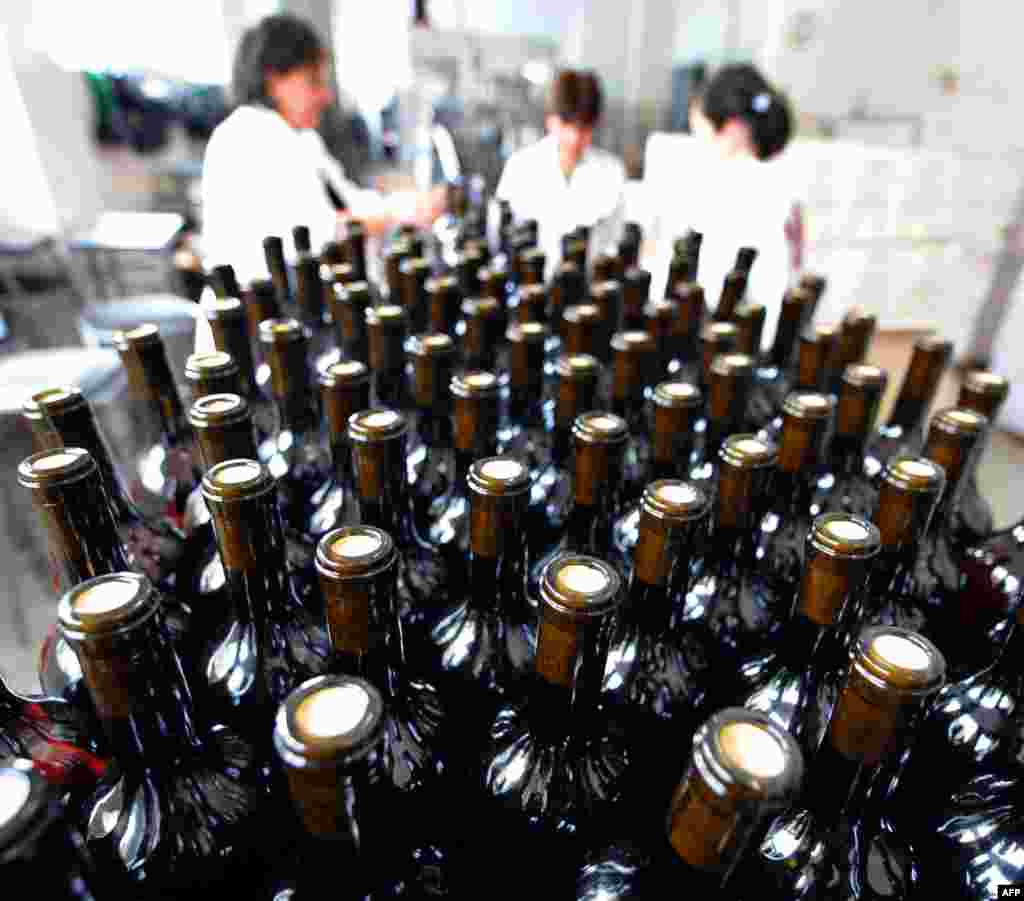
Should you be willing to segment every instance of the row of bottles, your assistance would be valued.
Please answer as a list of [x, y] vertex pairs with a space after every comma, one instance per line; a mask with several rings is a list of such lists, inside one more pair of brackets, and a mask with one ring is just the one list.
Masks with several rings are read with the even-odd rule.
[[[189, 407], [179, 401], [156, 330], [143, 325], [118, 340], [146, 421], [161, 435], [126, 485], [80, 391], [64, 386], [34, 396], [24, 409], [41, 449], [18, 468], [46, 527], [60, 605], [40, 660], [44, 699], [4, 691], [0, 733], [13, 761], [0, 774], [0, 826], [38, 820], [70, 854], [68, 894], [171, 896], [224, 880], [260, 897], [313, 896], [329, 878], [343, 897], [464, 897], [536, 890], [539, 872], [553, 898], [658, 898], [666, 882], [731, 897], [904, 897], [955, 878], [964, 897], [981, 897], [995, 867], [1012, 881], [1017, 769], [1013, 733], [1021, 541], [1015, 531], [994, 534], [973, 473], [1007, 383], [988, 373], [971, 374], [956, 406], [925, 419], [951, 347], [934, 337], [918, 342], [891, 420], [873, 428], [887, 375], [862, 362], [874, 321], [854, 310], [837, 331], [809, 325], [824, 282], [810, 278], [787, 294], [772, 351], [760, 354], [759, 315], [742, 297], [754, 254], [742, 250], [713, 315], [696, 281], [699, 235], [680, 241], [665, 300], [648, 301], [628, 231], [620, 257], [581, 258], [582, 235], [567, 235], [565, 259], [545, 289], [534, 229], [521, 222], [492, 261], [477, 237], [455, 251], [454, 276], [435, 273], [404, 234], [385, 253], [386, 289], [368, 285], [357, 227], [328, 264], [302, 248], [294, 274], [284, 268], [279, 239], [266, 242], [271, 281], [242, 292], [222, 267], [222, 297], [209, 308], [218, 350], [188, 359]], [[38, 771], [56, 785], [63, 814], [30, 805], [21, 786]], [[32, 868], [36, 841], [13, 829], [10, 858]], [[534, 867], [509, 866], [509, 847], [524, 851]], [[549, 327], [561, 298], [564, 304], [559, 336]], [[940, 792], [930, 761], [943, 754]], [[301, 315], [285, 317], [294, 292]]]

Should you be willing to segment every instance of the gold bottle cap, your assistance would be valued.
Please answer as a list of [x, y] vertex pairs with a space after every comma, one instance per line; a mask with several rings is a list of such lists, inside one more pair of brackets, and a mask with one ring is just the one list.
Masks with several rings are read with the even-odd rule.
[[[521, 285], [518, 293], [520, 314], [520, 321], [530, 320], [543, 317], [548, 298], [547, 289], [543, 284]], [[529, 315], [524, 316], [524, 308], [529, 311]], [[541, 311], [538, 317], [537, 310]]]
[[555, 558], [544, 568], [541, 579], [540, 594], [542, 603], [552, 608], [559, 613], [576, 620], [584, 620], [603, 616], [616, 607], [620, 601], [621, 577], [611, 565], [597, 558], [581, 555], [567, 554]]
[[343, 581], [353, 579], [363, 579], [375, 576], [393, 566], [397, 559], [397, 552], [392, 538], [387, 532], [375, 527], [360, 525], [339, 528], [325, 534], [318, 543], [316, 550], [316, 568], [319, 574], [334, 581]]
[[723, 353], [714, 357], [710, 369], [710, 374], [726, 377], [751, 376], [755, 367], [755, 362], [752, 356], [739, 353]]
[[491, 496], [511, 496], [521, 494], [530, 488], [530, 480], [528, 468], [518, 459], [507, 456], [494, 456], [477, 460], [471, 465], [467, 478], [470, 489], [476, 493]]
[[407, 317], [405, 310], [396, 304], [385, 304], [370, 308], [366, 312], [366, 321], [369, 326], [375, 326], [386, 329], [394, 329], [404, 325]]
[[575, 381], [593, 381], [598, 378], [601, 370], [600, 361], [594, 356], [587, 354], [570, 354], [560, 356], [556, 363], [556, 372], [560, 379]]
[[776, 465], [778, 455], [778, 450], [774, 443], [760, 438], [753, 434], [734, 434], [725, 439], [718, 454], [722, 462], [735, 468], [744, 469], [759, 469]]
[[935, 414], [930, 422], [930, 428], [949, 435], [959, 436], [976, 435], [985, 432], [990, 422], [987, 417], [973, 410], [961, 408], [947, 408]]
[[597, 306], [593, 304], [577, 304], [565, 308], [563, 312], [563, 321], [570, 323], [582, 323], [599, 321], [603, 318], [601, 309]]
[[410, 337], [406, 345], [406, 350], [409, 355], [416, 357], [446, 357], [454, 355], [456, 349], [454, 340], [445, 333], [431, 333], [433, 334], [415, 335]]
[[884, 481], [903, 491], [917, 493], [939, 495], [945, 486], [946, 478], [944, 469], [938, 464], [924, 457], [916, 457], [905, 455], [899, 455], [889, 461], [883, 476]]
[[702, 393], [698, 387], [690, 383], [677, 381], [659, 383], [655, 388], [654, 395], [654, 402], [656, 406], [676, 408], [698, 408], [702, 402]]
[[72, 639], [115, 634], [133, 628], [156, 614], [160, 605], [159, 597], [146, 577], [135, 573], [122, 572], [102, 575], [85, 581], [71, 589], [61, 598], [58, 607], [58, 623], [63, 634]]
[[738, 336], [738, 330], [735, 324], [728, 322], [713, 322], [704, 326], [701, 333], [701, 339], [706, 343], [710, 343], [716, 346], [727, 345], [731, 347], [735, 345], [736, 340]]
[[245, 459], [234, 459], [219, 463], [210, 468], [205, 475], [202, 482], [202, 493], [207, 502], [220, 502], [230, 500], [246, 500], [261, 496], [274, 489], [275, 482], [267, 467], [255, 460]]
[[667, 323], [674, 322], [678, 315], [679, 305], [673, 301], [668, 299], [657, 299], [647, 303], [643, 309], [644, 318], [649, 322], [658, 322]]
[[46, 417], [51, 418], [81, 407], [87, 404], [85, 398], [79, 387], [65, 385], [44, 390], [32, 395], [32, 399]]
[[18, 467], [18, 480], [20, 485], [29, 489], [45, 486], [62, 486], [77, 482], [98, 472], [97, 464], [87, 450], [75, 447], [62, 447], [35, 453], [21, 461]]
[[612, 413], [592, 411], [579, 414], [573, 423], [572, 434], [577, 441], [587, 444], [611, 445], [625, 442], [629, 435], [628, 425], [624, 419]]
[[847, 384], [858, 387], [875, 387], [884, 386], [887, 380], [887, 375], [884, 369], [872, 365], [856, 363], [846, 366], [841, 380]]
[[485, 371], [473, 371], [454, 376], [451, 381], [450, 386], [451, 393], [456, 397], [465, 398], [483, 398], [495, 396], [499, 393], [500, 387], [499, 379], [494, 373]]
[[545, 325], [539, 322], [531, 321], [508, 327], [505, 338], [511, 343], [518, 344], [543, 344], [549, 335], [549, 331]]
[[971, 370], [965, 375], [964, 386], [973, 392], [980, 395], [996, 397], [1000, 400], [1004, 399], [1009, 390], [1009, 381], [1004, 377], [994, 372], [983, 370]]
[[371, 290], [368, 282], [361, 280], [350, 282], [339, 288], [339, 294], [347, 300], [351, 302], [368, 302], [371, 298]]
[[161, 340], [157, 325], [150, 323], [145, 323], [130, 329], [122, 330], [116, 330], [113, 334], [113, 346], [121, 352], [159, 344]]
[[318, 383], [325, 388], [332, 388], [344, 386], [353, 386], [366, 384], [370, 378], [369, 368], [362, 362], [357, 360], [348, 360], [327, 363], [318, 371]]
[[408, 422], [406, 418], [401, 412], [383, 407], [378, 407], [356, 413], [349, 420], [348, 431], [350, 440], [362, 443], [370, 443], [387, 440], [404, 435], [408, 428]]
[[259, 325], [258, 336], [260, 343], [270, 346], [280, 346], [304, 340], [305, 336], [303, 328], [300, 322], [293, 318], [263, 320]]
[[230, 393], [220, 393], [205, 396], [196, 400], [189, 409], [189, 421], [194, 428], [199, 429], [214, 428], [238, 423], [250, 417], [249, 407], [245, 398], [239, 395]]
[[618, 332], [611, 338], [611, 346], [614, 351], [621, 353], [648, 353], [656, 351], [656, 344], [652, 336], [647, 331], [633, 330], [632, 331]]
[[208, 379], [217, 379], [237, 377], [239, 371], [236, 363], [229, 353], [221, 351], [195, 353], [188, 356], [185, 366], [185, 375], [188, 380], [194, 382], [201, 382]]
[[458, 293], [458, 283], [456, 277], [449, 275], [445, 275], [432, 278], [428, 280], [426, 287], [428, 294], [432, 295], [439, 294], [453, 294]]
[[783, 404], [783, 415], [802, 420], [822, 420], [827, 419], [833, 415], [836, 403], [832, 396], [814, 392], [792, 392], [786, 398]]
[[649, 483], [644, 490], [642, 502], [643, 511], [661, 520], [676, 524], [681, 524], [701, 518], [707, 513], [710, 507], [710, 500], [704, 491], [697, 485], [677, 479], [663, 479]]
[[870, 683], [905, 696], [926, 696], [938, 690], [945, 680], [946, 663], [942, 654], [932, 642], [918, 633], [896, 626], [867, 627], [861, 631], [851, 654], [853, 668]]
[[351, 676], [319, 676], [308, 680], [292, 691], [278, 710], [274, 728], [274, 745], [285, 766], [308, 768], [320, 764], [327, 767], [359, 757], [377, 744], [382, 734], [384, 722], [384, 703], [379, 691], [367, 681]]
[[831, 557], [866, 559], [874, 556], [880, 549], [881, 540], [878, 528], [872, 523], [860, 517], [842, 513], [830, 513], [820, 515], [815, 519], [808, 537], [809, 544], [817, 550]]

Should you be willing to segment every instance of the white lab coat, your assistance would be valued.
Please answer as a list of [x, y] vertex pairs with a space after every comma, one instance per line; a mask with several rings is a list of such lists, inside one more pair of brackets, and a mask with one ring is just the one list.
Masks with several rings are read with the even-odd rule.
[[625, 170], [621, 161], [608, 152], [592, 147], [585, 151], [570, 177], [566, 179], [560, 166], [556, 136], [548, 135], [539, 141], [516, 152], [507, 160], [495, 193], [498, 199], [508, 201], [516, 220], [537, 219], [540, 246], [546, 255], [546, 273], [549, 278], [561, 259], [561, 240], [564, 235], [582, 224], [592, 228], [588, 259], [615, 246], [620, 238], [624, 221]]
[[338, 217], [325, 192], [324, 179], [328, 180], [345, 201], [354, 217], [378, 216], [385, 212], [385, 199], [375, 191], [364, 189], [347, 179], [341, 165], [329, 153], [317, 131], [293, 129], [275, 110], [250, 104], [235, 109], [215, 130], [206, 147], [201, 190], [203, 255], [207, 268], [221, 264], [232, 264], [240, 284], [268, 276], [262, 241], [271, 234], [283, 238], [287, 261], [294, 262], [292, 228], [298, 225], [308, 226], [314, 251], [336, 237]]
[[698, 275], [711, 310], [717, 305], [725, 275], [732, 269], [738, 248], [746, 245], [759, 250], [748, 283], [746, 299], [764, 304], [766, 312], [763, 346], [768, 347], [773, 339], [782, 298], [792, 278], [790, 248], [785, 236], [785, 224], [800, 193], [783, 156], [767, 163], [748, 158], [723, 159], [709, 146], [696, 139], [672, 141], [675, 159], [663, 161], [667, 165], [647, 168], [643, 189], [652, 208], [654, 249], [643, 261], [652, 272], [652, 297], [663, 297], [674, 239], [692, 228], [703, 234]]

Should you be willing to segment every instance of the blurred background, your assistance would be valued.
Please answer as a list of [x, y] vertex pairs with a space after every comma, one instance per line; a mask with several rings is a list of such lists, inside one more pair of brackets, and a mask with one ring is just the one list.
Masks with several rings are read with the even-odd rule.
[[[6, 430], [3, 479], [8, 573], [39, 572], [41, 545], [30, 536], [28, 500], [9, 475], [28, 449], [15, 421], [28, 387], [41, 379], [96, 380], [91, 392], [119, 453], [130, 438], [122, 419], [110, 413], [124, 389], [117, 363], [74, 356], [73, 351], [102, 352], [110, 337], [90, 305], [117, 296], [154, 318], [161, 304], [196, 298], [202, 288], [200, 188], [205, 141], [228, 113], [231, 60], [243, 30], [271, 12], [291, 12], [310, 20], [331, 47], [337, 101], [323, 118], [320, 134], [353, 181], [385, 190], [428, 187], [462, 174], [478, 174], [493, 191], [508, 156], [543, 135], [545, 91], [562, 65], [593, 68], [603, 80], [607, 110], [594, 144], [621, 156], [628, 174], [626, 218], [642, 225], [647, 241], [659, 241], [659, 207], [687, 200], [673, 191], [674, 178], [687, 167], [690, 95], [724, 62], [751, 61], [788, 96], [797, 115], [798, 135], [772, 169], [802, 201], [806, 233], [804, 268], [829, 278], [818, 319], [836, 319], [855, 302], [879, 316], [879, 336], [871, 359], [890, 367], [892, 391], [899, 385], [914, 335], [933, 328], [954, 342], [958, 364], [990, 363], [995, 335], [1024, 321], [1019, 273], [1024, 259], [1024, 82], [1018, 77], [1017, 34], [996, 0], [843, 0], [517, 0], [182, 0], [170, 5], [123, 0], [23, 0], [0, 11], [0, 94], [5, 164], [0, 170], [0, 427]], [[1002, 524], [1019, 515], [1015, 473], [1024, 455], [1013, 433], [1024, 425], [1006, 414], [981, 477]], [[170, 313], [160, 324], [173, 361], [182, 361], [191, 348], [192, 327]], [[53, 610], [44, 604], [41, 622], [25, 622], [27, 606], [15, 599], [12, 623], [27, 656]], [[955, 374], [939, 400], [955, 398]], [[14, 591], [39, 592], [38, 582], [26, 581]]]

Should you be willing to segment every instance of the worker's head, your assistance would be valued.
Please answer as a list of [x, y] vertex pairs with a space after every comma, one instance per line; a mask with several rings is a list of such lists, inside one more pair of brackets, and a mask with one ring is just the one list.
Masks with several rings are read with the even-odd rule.
[[245, 32], [240, 41], [233, 67], [232, 90], [235, 102], [239, 104], [263, 104], [276, 110], [294, 129], [317, 128], [324, 109], [333, 101], [328, 54], [315, 30], [308, 22], [288, 14], [267, 16]]
[[593, 132], [601, 117], [603, 104], [603, 97], [599, 80], [595, 74], [587, 71], [563, 70], [556, 76], [549, 90], [546, 120], [548, 132], [556, 136], [563, 161], [570, 168], [574, 167], [592, 142]]
[[788, 101], [750, 64], [736, 64], [722, 67], [707, 84], [691, 105], [690, 112], [691, 130], [698, 136], [712, 143], [723, 156], [749, 155], [762, 160], [769, 159], [782, 151], [790, 139], [793, 129], [792, 116]]

